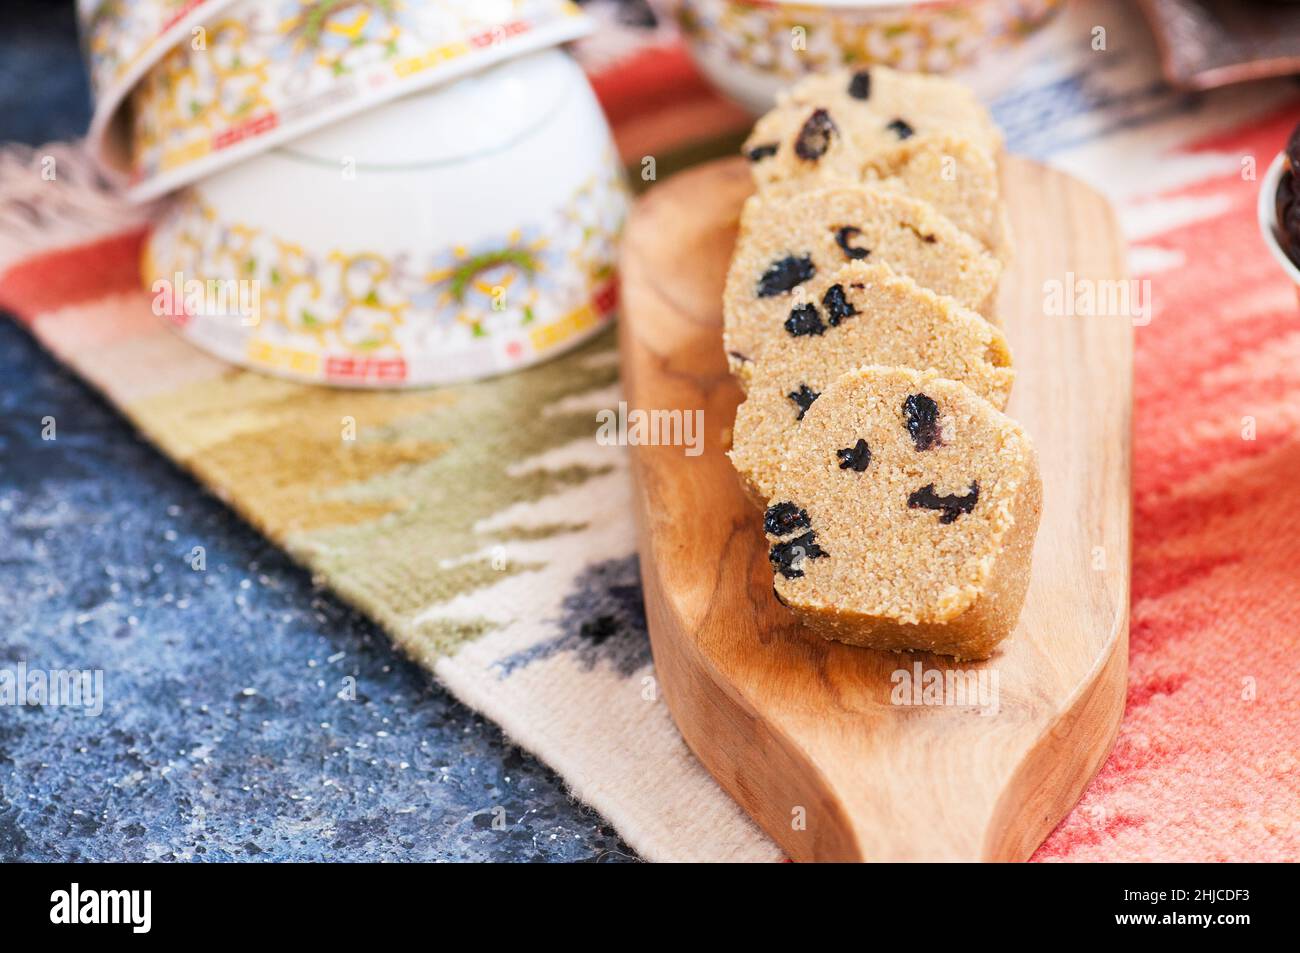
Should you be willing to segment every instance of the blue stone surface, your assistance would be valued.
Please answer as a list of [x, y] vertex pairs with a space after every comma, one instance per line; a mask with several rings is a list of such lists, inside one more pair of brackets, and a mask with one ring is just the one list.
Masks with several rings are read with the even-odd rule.
[[[74, 708], [0, 706], [0, 860], [422, 860], [607, 861], [631, 859], [631, 851], [602, 819], [570, 798], [554, 773], [508, 743], [497, 728], [452, 699], [421, 669], [401, 657], [374, 625], [313, 584], [309, 576], [141, 439], [112, 408], [44, 353], [20, 326], [0, 317], [0, 668], [103, 670], [104, 710], [96, 718]], [[72, 25], [71, 4], [7, 0], [0, 38], [0, 141], [38, 142], [80, 134], [89, 118]], [[636, 616], [624, 584], [612, 612]], [[205, 571], [192, 569], [189, 555], [196, 544], [205, 547]], [[636, 576], [618, 566], [619, 584]]]

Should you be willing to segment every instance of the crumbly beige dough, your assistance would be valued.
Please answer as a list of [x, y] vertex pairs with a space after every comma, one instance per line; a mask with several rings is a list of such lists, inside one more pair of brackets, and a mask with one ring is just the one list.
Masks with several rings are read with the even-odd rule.
[[[940, 294], [945, 294], [986, 316], [992, 314], [1001, 264], [926, 202], [878, 185], [838, 185], [787, 196], [752, 195], [742, 210], [738, 239], [724, 290], [724, 319], [728, 327], [735, 327], [739, 312], [753, 307], [787, 309], [802, 282], [832, 272], [852, 260], [883, 264]], [[733, 357], [739, 361], [751, 356], [743, 353]]]
[[805, 284], [806, 300], [794, 306], [784, 324], [774, 319], [767, 326], [742, 326], [743, 337], [760, 357], [742, 369], [748, 396], [737, 410], [730, 458], [752, 496], [763, 502], [772, 495], [785, 451], [808, 409], [842, 373], [866, 363], [937, 370], [942, 376], [961, 381], [1000, 410], [1006, 406], [1014, 378], [1008, 346], [1001, 332], [976, 314], [881, 266], [858, 262]]
[[801, 157], [797, 146], [803, 129], [812, 113], [811, 107], [796, 107], [773, 112], [758, 122], [762, 135], [777, 144], [774, 151], [764, 151], [751, 160], [751, 169], [760, 190], [768, 194], [789, 195], [834, 183], [868, 183], [894, 188], [925, 201], [1005, 263], [1010, 261], [1009, 224], [1001, 198], [998, 166], [993, 156], [970, 140], [951, 134], [926, 134], [873, 146], [852, 140], [854, 127], [834, 125], [834, 112], [828, 112], [832, 125], [826, 127], [826, 151], [820, 155], [810, 152]]
[[[778, 598], [818, 633], [829, 639], [880, 649], [932, 651], [965, 659], [987, 658], [1014, 627], [1024, 600], [1041, 505], [1041, 484], [1035, 451], [1020, 426], [963, 385], [929, 372], [869, 365], [841, 375], [810, 408], [785, 453], [765, 518]], [[933, 427], [925, 414], [908, 412], [909, 398], [914, 412], [932, 401]]]

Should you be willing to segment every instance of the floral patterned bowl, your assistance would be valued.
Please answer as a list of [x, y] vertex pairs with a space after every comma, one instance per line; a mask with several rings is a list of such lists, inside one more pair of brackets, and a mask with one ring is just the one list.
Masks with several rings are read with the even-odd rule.
[[146, 74], [105, 134], [100, 158], [127, 176], [132, 200], [148, 201], [257, 153], [399, 97], [456, 79], [510, 58], [571, 40], [590, 32], [591, 23], [570, 0], [239, 0], [205, 23], [193, 42], [177, 45]]
[[565, 52], [553, 48], [514, 59], [430, 92], [403, 98], [221, 171], [184, 191], [173, 201], [146, 243], [141, 272], [156, 309], [194, 343], [227, 360], [289, 378], [345, 386], [394, 387], [442, 384], [514, 370], [558, 354], [601, 329], [616, 303], [616, 242], [626, 210], [627, 192], [607, 125], [583, 72]]
[[1022, 41], [1050, 20], [1063, 0], [802, 0], [652, 0], [660, 13], [675, 19], [699, 68], [725, 93], [757, 114], [771, 108], [777, 92], [808, 73], [825, 71], [844, 65], [883, 65], [910, 71], [954, 73], [986, 97], [992, 96], [1016, 73]]
[[[119, 110], [132, 89], [169, 50], [201, 33], [201, 25], [231, 4], [234, 0], [77, 0], [77, 16], [95, 107], [87, 140], [92, 154], [104, 159], [108, 130], [120, 117]], [[106, 171], [123, 171], [106, 162]]]

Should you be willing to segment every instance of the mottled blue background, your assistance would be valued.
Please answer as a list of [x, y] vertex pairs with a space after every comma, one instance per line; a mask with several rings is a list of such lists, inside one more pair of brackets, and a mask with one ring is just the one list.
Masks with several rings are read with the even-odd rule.
[[[0, 667], [104, 669], [106, 706], [97, 719], [69, 709], [0, 707], [0, 860], [621, 860], [632, 853], [599, 817], [568, 798], [559, 778], [433, 684], [427, 674], [395, 653], [375, 626], [343, 605], [142, 440], [108, 405], [40, 350], [22, 329], [0, 318]], [[5, 0], [0, 25], [0, 141], [40, 142], [79, 135], [88, 123], [87, 94], [72, 24], [72, 3]], [[194, 545], [206, 547], [207, 572], [192, 571], [187, 556]], [[356, 701], [337, 698], [346, 675], [356, 678]], [[55, 418], [57, 440], [42, 440], [42, 417]], [[504, 830], [492, 826], [496, 808], [504, 809]]]

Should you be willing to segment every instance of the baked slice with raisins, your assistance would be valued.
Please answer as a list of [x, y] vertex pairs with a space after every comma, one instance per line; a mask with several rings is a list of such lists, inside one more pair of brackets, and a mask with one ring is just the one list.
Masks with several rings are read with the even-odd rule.
[[773, 494], [786, 449], [813, 404], [843, 372], [867, 364], [933, 369], [946, 378], [960, 381], [1000, 410], [1006, 406], [1014, 379], [1010, 352], [1003, 334], [980, 316], [881, 265], [852, 263], [825, 277], [806, 283], [807, 299], [791, 306], [785, 321], [762, 326], [746, 321], [733, 336], [742, 339], [760, 358], [741, 369], [748, 395], [737, 411], [729, 456], [749, 493], [763, 501]]
[[853, 140], [853, 127], [838, 125], [827, 115], [825, 152], [798, 149], [798, 145], [818, 111], [802, 107], [772, 113], [760, 120], [755, 136], [771, 137], [780, 147], [751, 166], [759, 190], [769, 194], [790, 194], [837, 183], [880, 184], [925, 201], [1005, 263], [1010, 261], [1009, 223], [1001, 197], [998, 165], [992, 155], [969, 140], [949, 133], [920, 135], [871, 147]]
[[776, 597], [816, 632], [828, 639], [879, 649], [930, 651], [966, 659], [986, 659], [1015, 627], [1025, 596], [1041, 505], [1041, 484], [1035, 450], [1020, 426], [965, 386], [932, 373], [869, 365], [841, 376], [812, 404], [790, 442], [764, 517]]
[[[994, 158], [1001, 153], [1003, 142], [1001, 132], [971, 89], [953, 80], [928, 74], [901, 72], [878, 65], [869, 69], [842, 70], [810, 75], [779, 95], [775, 108], [756, 125], [744, 148], [751, 161], [761, 162], [781, 153], [782, 147], [796, 147], [798, 142], [783, 143], [772, 132], [775, 127], [770, 117], [785, 114], [799, 117], [800, 125], [810, 113], [819, 110], [862, 149], [868, 150], [919, 136], [948, 135], [962, 137]], [[801, 146], [803, 152], [815, 152], [819, 144], [814, 135]]]
[[[742, 212], [737, 242], [724, 289], [724, 326], [729, 330], [739, 327], [742, 314], [759, 313], [785, 316], [802, 295], [800, 287], [853, 261], [881, 264], [988, 317], [992, 314], [1002, 264], [927, 203], [883, 186], [837, 185], [791, 195], [756, 195], [747, 200]], [[727, 344], [733, 366], [755, 358], [734, 340]]]

